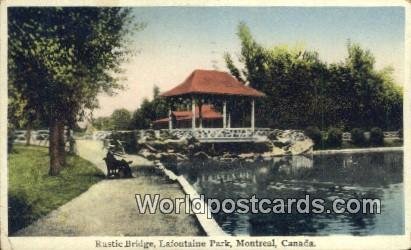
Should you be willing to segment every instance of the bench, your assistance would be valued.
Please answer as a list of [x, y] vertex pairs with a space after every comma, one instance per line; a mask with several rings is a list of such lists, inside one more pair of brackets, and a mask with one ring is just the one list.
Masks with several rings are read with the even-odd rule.
[[102, 159], [105, 161], [107, 169], [107, 177], [113, 177], [128, 178], [132, 177], [131, 170], [129, 164], [133, 163], [130, 161], [128, 162], [123, 159], [121, 160], [117, 160], [112, 152], [108, 151], [106, 157]]

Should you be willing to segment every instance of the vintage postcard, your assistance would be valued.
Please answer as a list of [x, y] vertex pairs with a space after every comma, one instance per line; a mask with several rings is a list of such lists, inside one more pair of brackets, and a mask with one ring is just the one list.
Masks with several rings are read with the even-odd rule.
[[122, 1], [48, 1], [0, 0], [0, 80], [1, 186], [0, 249], [388, 249], [410, 249], [410, 104], [410, 1], [396, 1], [163, 1], [126, 0]]

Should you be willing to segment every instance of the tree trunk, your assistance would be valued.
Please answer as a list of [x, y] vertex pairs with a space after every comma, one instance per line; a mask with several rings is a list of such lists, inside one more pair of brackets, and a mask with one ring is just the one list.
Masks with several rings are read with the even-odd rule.
[[58, 133], [58, 141], [59, 159], [61, 167], [66, 165], [66, 161], [65, 156], [66, 155], [65, 148], [64, 128], [64, 124], [62, 121], [58, 121], [57, 123]]
[[31, 142], [32, 127], [30, 121], [27, 125], [26, 130], [26, 146], [30, 146]]
[[52, 119], [49, 129], [49, 146], [50, 166], [49, 175], [54, 176], [58, 175], [61, 169], [61, 163], [59, 159], [59, 150], [58, 146], [59, 142], [58, 127], [58, 121], [54, 119]]

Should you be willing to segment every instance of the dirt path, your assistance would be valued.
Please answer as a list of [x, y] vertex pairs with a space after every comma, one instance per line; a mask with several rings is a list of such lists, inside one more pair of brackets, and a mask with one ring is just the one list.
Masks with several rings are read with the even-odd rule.
[[[150, 163], [143, 158], [136, 156], [130, 156], [127, 160], [133, 160], [133, 174], [136, 178], [128, 179], [120, 179], [104, 180], [92, 186], [89, 190], [27, 227], [17, 232], [16, 236], [89, 236], [93, 235], [104, 236], [159, 236], [174, 235], [178, 236], [187, 235], [195, 236], [204, 234], [194, 216], [185, 214], [162, 214], [158, 212], [154, 214], [139, 214], [136, 208], [135, 194], [160, 194], [160, 198], [183, 198], [184, 194], [178, 185], [167, 180], [163, 177], [155, 174], [143, 167]], [[95, 141], [78, 141], [78, 151], [80, 156], [94, 163], [105, 172], [106, 168], [103, 160], [104, 152], [101, 144]]]

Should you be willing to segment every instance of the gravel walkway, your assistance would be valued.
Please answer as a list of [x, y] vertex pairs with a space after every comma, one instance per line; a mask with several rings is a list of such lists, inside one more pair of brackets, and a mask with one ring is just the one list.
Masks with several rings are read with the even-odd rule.
[[[167, 180], [162, 176], [157, 175], [149, 171], [144, 170], [149, 163], [146, 159], [136, 156], [129, 156], [126, 160], [133, 160], [132, 168], [135, 178], [129, 179], [106, 179], [92, 186], [89, 190], [27, 227], [17, 232], [15, 236], [89, 236], [93, 235], [100, 236], [164, 236], [168, 235], [183, 236], [189, 236], [204, 235], [194, 216], [183, 213], [179, 214], [164, 214], [160, 213], [152, 214], [139, 214], [136, 208], [135, 194], [160, 194], [160, 198], [183, 198], [184, 194], [178, 185]], [[105, 155], [102, 146], [99, 142], [86, 140], [77, 141], [79, 155], [93, 163], [106, 173], [106, 166], [102, 159]]]

